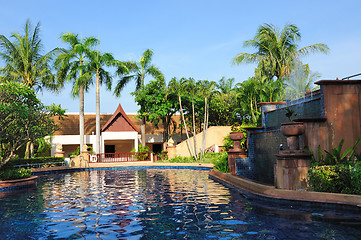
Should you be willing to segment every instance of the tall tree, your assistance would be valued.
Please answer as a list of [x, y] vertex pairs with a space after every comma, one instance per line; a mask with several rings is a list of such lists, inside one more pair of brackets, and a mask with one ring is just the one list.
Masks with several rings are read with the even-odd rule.
[[286, 25], [280, 32], [276, 27], [271, 24], [263, 24], [258, 29], [254, 39], [244, 42], [244, 47], [251, 47], [256, 49], [256, 53], [239, 53], [233, 60], [234, 64], [249, 63], [259, 63], [258, 67], [271, 79], [275, 77], [279, 79], [290, 74], [295, 59], [308, 55], [315, 52], [328, 53], [329, 49], [325, 44], [319, 43], [311, 45], [298, 49], [297, 43], [302, 38], [299, 29], [294, 25]]
[[187, 138], [187, 146], [189, 150], [190, 154], [192, 154], [195, 159], [197, 159], [197, 157], [193, 148], [193, 147], [190, 142], [190, 139], [187, 126], [184, 115], [183, 107], [182, 106], [182, 102], [181, 98], [184, 93], [184, 91], [187, 79], [183, 78], [182, 77], [179, 81], [175, 78], [173, 78], [169, 84], [170, 91], [173, 93], [178, 96], [179, 106], [183, 123], [185, 130]]
[[209, 106], [208, 101], [211, 97], [214, 92], [214, 88], [216, 87], [216, 83], [212, 81], [208, 81], [207, 80], [203, 81], [199, 81], [198, 83], [199, 87], [198, 88], [199, 92], [198, 94], [204, 98], [204, 114], [203, 129], [203, 133], [201, 151], [200, 159], [202, 159], [202, 158], [204, 154], [206, 145], [207, 133], [209, 118]]
[[24, 33], [23, 35], [17, 32], [13, 33], [10, 38], [14, 40], [12, 43], [6, 36], [0, 34], [0, 57], [5, 63], [5, 67], [0, 67], [0, 81], [3, 82], [13, 81], [17, 82], [21, 82], [30, 87], [40, 91], [43, 88], [54, 91], [59, 90], [58, 86], [55, 82], [55, 79], [50, 67], [49, 62], [59, 49], [56, 48], [47, 53], [44, 53], [44, 49], [40, 37], [40, 23], [38, 23], [33, 30], [32, 28], [30, 20], [27, 20], [24, 27]]
[[237, 99], [237, 95], [238, 93], [234, 82], [234, 78], [228, 78], [222, 77], [216, 85], [213, 95], [209, 102], [210, 107], [209, 108], [209, 122], [213, 125], [224, 126], [228, 126], [233, 124], [236, 122], [241, 122], [242, 120], [240, 114], [240, 105]]
[[[51, 71], [51, 68], [49, 62], [59, 49], [56, 48], [47, 53], [44, 53], [44, 49], [40, 37], [40, 23], [38, 23], [33, 30], [30, 20], [27, 20], [24, 27], [24, 35], [16, 32], [11, 35], [12, 42], [3, 35], [0, 35], [0, 57], [5, 63], [5, 67], [0, 67], [0, 82], [20, 82], [38, 91], [44, 88], [53, 91], [57, 91], [60, 87], [56, 84], [54, 75]], [[33, 156], [33, 143], [28, 141], [26, 149], [26, 157]]]
[[[145, 85], [144, 86], [145, 77], [149, 75], [155, 78], [164, 79], [163, 75], [158, 68], [151, 64], [153, 53], [150, 49], [147, 49], [140, 58], [139, 62], [129, 61], [124, 63], [128, 70], [129, 70], [130, 74], [124, 73], [124, 68], [118, 68], [117, 73], [121, 77], [116, 86], [114, 91], [115, 95], [119, 97], [122, 90], [128, 82], [135, 79], [136, 87], [135, 91], [143, 89]], [[145, 120], [143, 116], [141, 119], [141, 140], [143, 145], [145, 145]], [[139, 106], [142, 108], [144, 106]], [[141, 110], [144, 111], [144, 109]]]
[[15, 156], [15, 152], [28, 142], [33, 142], [38, 139], [52, 134], [58, 127], [54, 122], [53, 116], [63, 117], [65, 112], [59, 105], [44, 106], [38, 98], [37, 98], [34, 90], [22, 83], [14, 82], [0, 83], [0, 167]]
[[89, 71], [92, 71], [96, 78], [96, 139], [95, 152], [100, 154], [100, 86], [102, 83], [106, 84], [107, 89], [111, 91], [112, 81], [112, 75], [104, 68], [107, 67], [114, 66], [123, 69], [123, 73], [128, 71], [126, 67], [123, 63], [119, 61], [114, 59], [113, 55], [111, 53], [107, 53], [101, 54], [98, 49], [97, 51], [91, 51], [86, 55], [89, 59], [88, 68], [89, 66]]
[[73, 83], [72, 91], [73, 97], [79, 96], [79, 118], [80, 140], [80, 150], [84, 144], [84, 91], [88, 91], [92, 82], [92, 71], [89, 71], [88, 61], [89, 62], [88, 56], [93, 48], [98, 44], [98, 39], [93, 37], [89, 37], [82, 39], [78, 37], [78, 34], [70, 33], [66, 33], [61, 36], [61, 40], [65, 43], [69, 45], [69, 47], [66, 51], [64, 48], [62, 52], [58, 55], [55, 61], [55, 66], [57, 70], [57, 74], [58, 82], [63, 85], [65, 81], [72, 81]]
[[140, 105], [144, 107], [138, 111], [138, 115], [145, 118], [146, 121], [153, 123], [157, 127], [160, 122], [162, 122], [164, 131], [163, 132], [163, 142], [168, 142], [171, 120], [172, 116], [177, 112], [178, 108], [177, 100], [175, 96], [169, 89], [166, 85], [165, 81], [162, 79], [157, 78], [157, 79], [150, 81], [143, 89], [136, 91], [131, 94], [135, 96], [135, 101]]

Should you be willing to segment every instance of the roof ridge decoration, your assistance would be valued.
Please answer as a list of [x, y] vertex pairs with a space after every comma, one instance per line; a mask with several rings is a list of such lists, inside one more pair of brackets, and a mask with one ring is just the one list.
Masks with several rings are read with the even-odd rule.
[[119, 104], [116, 110], [112, 116], [102, 128], [101, 131], [104, 132], [114, 123], [122, 116], [123, 116], [124, 120], [130, 125], [133, 130], [139, 133], [140, 131], [129, 118], [123, 109], [121, 105], [122, 104]]

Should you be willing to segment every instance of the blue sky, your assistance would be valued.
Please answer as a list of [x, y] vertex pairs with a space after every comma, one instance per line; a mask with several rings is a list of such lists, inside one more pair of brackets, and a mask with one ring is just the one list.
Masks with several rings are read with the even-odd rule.
[[[232, 65], [232, 60], [239, 52], [253, 52], [253, 49], [242, 48], [242, 43], [253, 38], [258, 27], [264, 23], [270, 23], [282, 28], [287, 24], [294, 24], [299, 27], [302, 37], [299, 47], [317, 43], [327, 44], [331, 51], [328, 55], [318, 54], [302, 59], [304, 63], [308, 63], [312, 71], [317, 71], [322, 75], [322, 79], [332, 79], [341, 78], [361, 72], [360, 64], [361, 56], [361, 1], [307, 1], [283, 1], [279, 0], [253, 1], [230, 0], [216, 1], [207, 0], [127, 1], [44, 0], [40, 1], [0, 0], [1, 11], [0, 20], [0, 33], [8, 37], [13, 32], [19, 31], [21, 33], [26, 19], [30, 19], [34, 26], [39, 20], [41, 24], [41, 36], [46, 52], [56, 47], [64, 47], [59, 38], [62, 32], [75, 32], [84, 37], [93, 36], [100, 38], [100, 51], [111, 52], [118, 60], [138, 60], [142, 53], [148, 48], [154, 51], [153, 62], [164, 74], [168, 82], [173, 77], [192, 77], [198, 80], [211, 80], [218, 81], [222, 76], [235, 78], [237, 83], [245, 80], [253, 75], [255, 65], [249, 64], [238, 66]], [[101, 89], [101, 113], [113, 113], [120, 102], [126, 112], [136, 112], [138, 107], [129, 93], [135, 90], [135, 82], [130, 82], [118, 99], [109, 92]], [[79, 111], [78, 99], [72, 99], [70, 92], [71, 86], [67, 85], [58, 96], [46, 91], [39, 94], [40, 99], [48, 105], [52, 103], [60, 104], [71, 113]], [[95, 86], [85, 96], [85, 112], [95, 112]]]

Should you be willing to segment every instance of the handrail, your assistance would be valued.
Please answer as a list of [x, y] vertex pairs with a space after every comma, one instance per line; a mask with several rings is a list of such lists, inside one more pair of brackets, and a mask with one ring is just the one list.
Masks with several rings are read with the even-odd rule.
[[41, 166], [46, 165], [50, 165], [55, 164], [53, 165], [60, 164], [62, 166], [64, 166], [65, 162], [51, 162], [47, 163], [34, 163], [30, 164], [30, 163], [18, 165], [14, 165], [14, 167], [19, 167], [17, 168], [26, 167], [38, 166], [39, 169], [40, 167]]
[[151, 153], [149, 152], [121, 152], [119, 153], [103, 153], [97, 154], [98, 163], [99, 162], [125, 162], [144, 161], [149, 161], [151, 158]]

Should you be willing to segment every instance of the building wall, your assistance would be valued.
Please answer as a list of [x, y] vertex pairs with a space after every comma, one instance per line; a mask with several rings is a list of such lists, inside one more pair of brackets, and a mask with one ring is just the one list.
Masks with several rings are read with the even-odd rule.
[[[331, 147], [336, 147], [343, 138], [345, 140], [343, 149], [350, 147], [352, 147], [355, 142], [361, 135], [361, 80], [342, 80], [338, 81], [320, 81], [321, 86], [321, 90], [323, 90], [325, 114], [327, 121], [328, 136], [325, 138], [328, 143], [328, 150], [331, 150]], [[361, 152], [361, 144], [359, 144], [356, 152]]]
[[105, 140], [104, 145], [114, 145], [115, 147], [115, 153], [129, 152], [133, 150], [135, 145], [133, 140]]
[[[229, 126], [213, 126], [208, 128], [207, 133], [206, 144], [205, 148], [208, 148], [214, 145], [223, 146], [223, 140], [231, 131], [231, 127]], [[188, 145], [188, 141], [184, 139], [184, 141], [171, 148], [168, 148], [168, 154], [169, 158], [172, 158], [177, 156], [186, 157], [192, 156], [191, 151]], [[200, 151], [202, 146], [203, 135], [204, 134], [200, 133], [196, 135], [197, 149], [199, 154]], [[190, 142], [192, 145], [194, 144], [193, 137], [190, 138]]]

